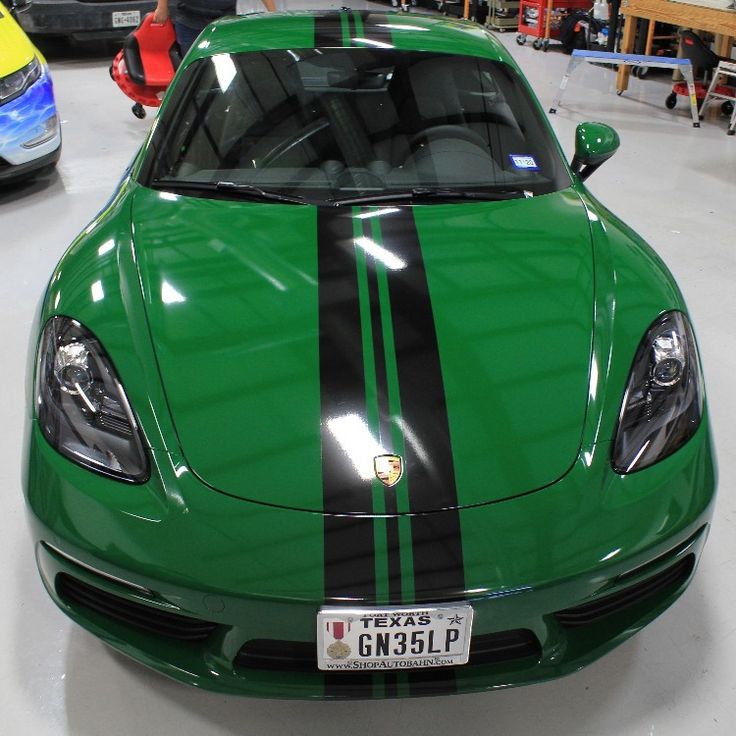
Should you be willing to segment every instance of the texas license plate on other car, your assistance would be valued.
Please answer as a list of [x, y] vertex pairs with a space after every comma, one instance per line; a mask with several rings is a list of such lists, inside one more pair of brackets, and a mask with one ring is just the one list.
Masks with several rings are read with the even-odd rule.
[[473, 616], [472, 606], [465, 604], [438, 604], [421, 607], [399, 607], [363, 608], [321, 607], [317, 617], [317, 634], [318, 666], [320, 670], [338, 671], [375, 670], [397, 670], [466, 664], [468, 660]]
[[114, 28], [138, 26], [140, 23], [140, 11], [136, 10], [137, 11], [120, 11], [112, 13], [112, 24]]

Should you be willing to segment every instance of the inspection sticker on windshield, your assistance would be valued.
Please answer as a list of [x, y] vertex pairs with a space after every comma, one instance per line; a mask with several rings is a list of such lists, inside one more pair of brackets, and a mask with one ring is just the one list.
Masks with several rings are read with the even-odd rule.
[[368, 607], [364, 608], [322, 607], [317, 615], [317, 642], [318, 666], [320, 670], [395, 670], [458, 665], [468, 663], [473, 614], [470, 604], [457, 603], [453, 604], [436, 604], [419, 607]]
[[509, 157], [514, 168], [524, 170], [538, 171], [539, 167], [533, 157], [529, 155], [509, 154]]

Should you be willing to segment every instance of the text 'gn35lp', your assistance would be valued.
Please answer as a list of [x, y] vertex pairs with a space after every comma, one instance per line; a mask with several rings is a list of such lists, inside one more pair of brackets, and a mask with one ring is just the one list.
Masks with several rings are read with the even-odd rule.
[[222, 692], [297, 698], [386, 697], [465, 692], [544, 680], [575, 671], [610, 650], [665, 610], [690, 582], [707, 536], [714, 497], [715, 473], [698, 351], [681, 293], [661, 261], [641, 239], [590, 195], [582, 181], [619, 146], [616, 132], [598, 122], [578, 126], [575, 159], [568, 165], [519, 67], [482, 27], [427, 17], [345, 11], [253, 16], [211, 24], [185, 59], [148, 138], [109, 203], [70, 247], [51, 278], [42, 308], [29, 413], [26, 490], [38, 567], [49, 594], [67, 615], [120, 651], [180, 681]]

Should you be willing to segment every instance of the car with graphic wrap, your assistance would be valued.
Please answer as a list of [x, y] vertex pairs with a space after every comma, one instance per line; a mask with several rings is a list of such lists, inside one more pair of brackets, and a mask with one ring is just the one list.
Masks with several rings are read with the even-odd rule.
[[46, 62], [42, 56], [15, 21], [5, 6], [0, 3], [0, 111], [0, 183], [23, 176], [41, 169], [53, 167], [58, 159], [61, 151], [61, 138], [59, 122], [55, 106], [52, 83]]
[[671, 275], [652, 249], [587, 191], [583, 180], [617, 150], [618, 135], [604, 123], [581, 123], [569, 166], [520, 68], [483, 27], [442, 18], [343, 10], [339, 12], [269, 14], [220, 20], [206, 30], [179, 69], [148, 138], [107, 205], [72, 244], [50, 279], [40, 315], [29, 408], [25, 487], [37, 563], [45, 588], [63, 612], [116, 649], [179, 681], [222, 692], [288, 698], [375, 698], [466, 692], [540, 681], [577, 671], [632, 635], [674, 603], [694, 575], [709, 530], [716, 480], [700, 363], [687, 309]]

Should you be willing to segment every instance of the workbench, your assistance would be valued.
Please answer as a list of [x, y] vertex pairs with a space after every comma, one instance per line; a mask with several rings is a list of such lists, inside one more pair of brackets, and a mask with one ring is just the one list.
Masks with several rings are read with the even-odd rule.
[[[636, 18], [642, 18], [650, 21], [650, 36], [653, 31], [655, 21], [672, 25], [716, 34], [715, 53], [720, 56], [729, 57], [736, 32], [736, 10], [717, 9], [667, 0], [621, 0], [621, 11], [626, 18], [620, 51], [629, 54], [633, 52], [637, 25]], [[631, 66], [621, 66], [618, 71], [616, 88], [619, 94], [627, 89]]]

